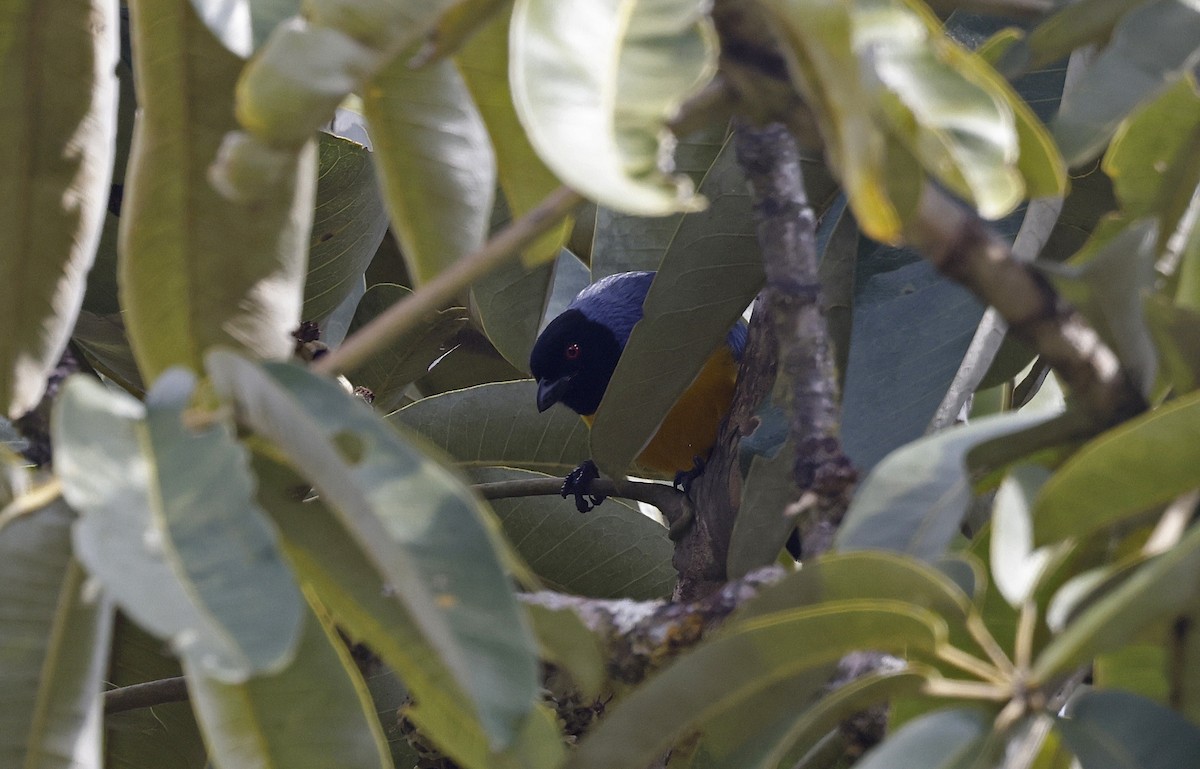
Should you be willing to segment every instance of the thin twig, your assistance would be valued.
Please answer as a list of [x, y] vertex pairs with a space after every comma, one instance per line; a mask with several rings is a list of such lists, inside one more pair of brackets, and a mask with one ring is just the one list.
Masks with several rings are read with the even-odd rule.
[[141, 683], [110, 690], [104, 693], [104, 713], [111, 714], [170, 703], [187, 701], [188, 693], [184, 677], [180, 676]]
[[520, 250], [554, 227], [585, 199], [567, 187], [560, 187], [545, 198], [540, 204], [493, 236], [479, 249], [463, 257], [405, 299], [394, 304], [357, 332], [349, 337], [338, 347], [316, 361], [311, 368], [319, 374], [332, 375], [355, 369], [428, 316], [442, 309], [471, 284], [518, 254]]

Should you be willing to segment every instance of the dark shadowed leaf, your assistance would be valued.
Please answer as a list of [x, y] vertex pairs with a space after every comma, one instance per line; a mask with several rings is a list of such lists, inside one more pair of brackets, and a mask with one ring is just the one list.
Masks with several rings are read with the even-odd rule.
[[1059, 717], [1056, 724], [1066, 743], [1075, 754], [1083, 769], [1174, 769], [1191, 764], [1200, 752], [1200, 730], [1177, 713], [1142, 697], [1119, 691], [1090, 691], [1072, 700], [1064, 717]]
[[[354, 384], [367, 387], [375, 394], [374, 407], [384, 413], [392, 411], [404, 404], [404, 391], [411, 383], [425, 374], [438, 358], [446, 354], [450, 347], [449, 340], [468, 323], [465, 311], [460, 308], [449, 308], [426, 320], [381, 351], [375, 354], [359, 368], [346, 374]], [[393, 284], [377, 284], [370, 287], [359, 303], [350, 327], [351, 332], [358, 330], [389, 307], [412, 293], [409, 289]]]
[[1200, 444], [1195, 440], [1200, 428], [1200, 393], [1193, 392], [1107, 431], [1086, 444], [1048, 480], [1039, 493], [1034, 510], [1036, 543], [1043, 544], [1074, 536], [1080, 537], [1166, 502], [1198, 485], [1197, 468], [1200, 464]]
[[711, 25], [702, 7], [688, 0], [670, 0], [664, 3], [595, 4], [586, 0], [518, 0], [513, 12], [510, 35], [510, 78], [515, 106], [531, 142], [546, 165], [568, 185], [601, 204], [630, 213], [660, 215], [699, 207], [686, 178], [662, 173], [658, 161], [665, 120], [715, 71], [716, 47]]
[[1048, 420], [1046, 413], [1011, 412], [981, 420], [915, 441], [891, 453], [862, 482], [837, 535], [836, 546], [840, 551], [875, 548], [897, 550], [928, 560], [940, 557], [955, 535], [972, 496], [972, 482], [966, 462], [968, 453], [980, 443], [1019, 431]]
[[76, 555], [130, 617], [167, 642], [208, 675], [235, 682], [282, 665], [291, 657], [299, 630], [302, 599], [275, 545], [275, 534], [253, 499], [253, 484], [244, 450], [234, 441], [231, 428], [219, 422], [195, 429], [183, 424], [183, 410], [194, 381], [178, 369], [151, 390], [146, 406], [85, 376], [70, 379], [57, 400], [53, 426], [56, 470], [64, 486], [64, 497], [82, 514], [72, 533]]
[[212, 37], [186, 0], [142, 1], [131, 3], [140, 111], [120, 220], [120, 283], [124, 321], [144, 379], [152, 382], [167, 368], [178, 365], [201, 371], [203, 352], [212, 345], [233, 346], [264, 357], [284, 358], [291, 354], [294, 342], [290, 335], [299, 322], [315, 180], [316, 151], [311, 145], [288, 156], [278, 181], [267, 196], [253, 205], [224, 199], [210, 184], [206, 173], [226, 132], [237, 126], [229, 107], [243, 62]]
[[[71, 555], [70, 528], [74, 515], [60, 500], [47, 507], [23, 515], [0, 526], [0, 580], [5, 587], [0, 593], [0, 646], [3, 650], [0, 705], [0, 761], [4, 766], [37, 769], [99, 769], [101, 765], [101, 684], [105, 677], [114, 612], [108, 599], [84, 596], [85, 572]], [[5, 503], [24, 489], [5, 488]]]
[[409, 68], [407, 55], [398, 55], [365, 86], [363, 106], [369, 125], [392, 224], [412, 278], [417, 284], [427, 281], [463, 255], [477, 248], [484, 240], [492, 207], [496, 178], [495, 160], [486, 128], [454, 63], [443, 60], [418, 71]]
[[0, 120], [0, 198], [9, 202], [0, 213], [0, 304], [5, 331], [0, 349], [0, 411], [13, 418], [35, 407], [44, 392], [46, 378], [59, 360], [83, 298], [87, 272], [93, 261], [104, 222], [116, 133], [118, 24], [117, 5], [103, 0], [67, 0], [46, 5], [35, 0], [7, 0], [2, 9], [4, 32], [0, 32], [0, 90], [6, 101]]
[[512, 744], [532, 708], [535, 689], [536, 660], [533, 639], [507, 580], [485, 512], [458, 478], [335, 384], [290, 364], [258, 364], [219, 350], [209, 356], [209, 372], [218, 391], [236, 403], [240, 417], [293, 463], [313, 484], [408, 611], [426, 643], [432, 646], [470, 697], [492, 745], [499, 749]]
[[224, 683], [209, 677], [184, 657], [184, 669], [195, 712], [216, 766], [241, 767], [287, 767], [291, 769], [391, 769], [390, 753], [367, 691], [348, 649], [333, 626], [307, 610], [303, 616], [303, 633], [294, 658], [285, 669], [237, 684]]
[[316, 199], [301, 320], [322, 323], [360, 285], [365, 271], [381, 242], [388, 224], [388, 219], [374, 171], [373, 156], [366, 148], [354, 142], [322, 132], [319, 136], [319, 156]]
[[[551, 587], [568, 593], [605, 598], [625, 598], [645, 600], [669, 597], [677, 575], [671, 564], [673, 549], [665, 528], [641, 513], [633, 503], [612, 499], [586, 514], [580, 514], [571, 502], [556, 495], [490, 500], [508, 540], [534, 572]], [[479, 480], [485, 482], [540, 477], [544, 476], [510, 469], [484, 468], [472, 473]]]
[[552, 474], [566, 474], [588, 457], [587, 427], [577, 415], [565, 408], [556, 408], [539, 415], [536, 406], [536, 384], [530, 380], [487, 384], [449, 392], [423, 399], [404, 408], [389, 417], [389, 421], [419, 434], [465, 467], [505, 466]]

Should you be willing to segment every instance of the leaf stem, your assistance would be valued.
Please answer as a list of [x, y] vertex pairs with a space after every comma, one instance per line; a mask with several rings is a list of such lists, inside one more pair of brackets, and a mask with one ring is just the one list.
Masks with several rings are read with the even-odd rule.
[[1036, 604], [1031, 600], [1027, 600], [1021, 605], [1015, 639], [1015, 652], [1017, 669], [1022, 677], [1027, 676], [1031, 668], [1032, 660], [1033, 642], [1037, 616]]
[[943, 646], [937, 650], [936, 655], [942, 660], [960, 669], [995, 685], [1008, 685], [1009, 681], [1002, 672], [986, 662], [954, 646]]
[[966, 618], [966, 627], [971, 636], [977, 641], [996, 667], [1011, 677], [1016, 676], [1017, 668], [1007, 655], [986, 626], [979, 615], [972, 613]]
[[932, 679], [925, 683], [922, 690], [925, 694], [941, 697], [977, 700], [981, 699], [1001, 702], [1011, 699], [1012, 693], [1009, 688], [996, 683], [988, 683], [947, 679]]
[[326, 355], [315, 361], [311, 370], [324, 375], [333, 375], [355, 369], [413, 327], [427, 316], [441, 309], [471, 284], [514, 256], [524, 247], [555, 226], [585, 199], [565, 186], [550, 193], [541, 203], [497, 233], [479, 249], [461, 258], [411, 295], [393, 305]]

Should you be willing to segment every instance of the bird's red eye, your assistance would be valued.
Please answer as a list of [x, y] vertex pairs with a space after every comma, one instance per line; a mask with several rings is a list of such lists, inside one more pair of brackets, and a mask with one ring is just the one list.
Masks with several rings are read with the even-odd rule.
[[580, 346], [576, 343], [571, 343], [565, 348], [564, 355], [567, 360], [573, 361], [579, 358], [581, 351]]

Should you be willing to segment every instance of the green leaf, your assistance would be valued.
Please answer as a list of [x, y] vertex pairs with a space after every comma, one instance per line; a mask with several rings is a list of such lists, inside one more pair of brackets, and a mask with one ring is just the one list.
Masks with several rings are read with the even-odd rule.
[[833, 662], [849, 651], [863, 648], [921, 656], [944, 642], [945, 627], [933, 613], [894, 601], [868, 600], [829, 603], [809, 608], [768, 614], [742, 624], [683, 656], [615, 706], [587, 736], [565, 766], [569, 769], [585, 769], [647, 765], [689, 727], [729, 708], [750, 703], [764, 689], [819, 666]]
[[[633, 503], [612, 499], [587, 514], [580, 514], [571, 503], [556, 495], [490, 500], [506, 537], [530, 568], [551, 588], [573, 594], [603, 598], [623, 598], [647, 600], [669, 597], [676, 581], [676, 573], [671, 564], [673, 546], [664, 527], [640, 512]], [[512, 469], [483, 468], [473, 474], [483, 482], [547, 477]]]
[[585, 624], [573, 607], [552, 608], [532, 603], [527, 608], [541, 649], [542, 658], [567, 674], [582, 701], [595, 700], [602, 697], [607, 663], [600, 640]]
[[366, 269], [378, 249], [388, 225], [388, 218], [378, 187], [371, 153], [364, 147], [351, 141], [322, 132], [318, 141], [319, 155], [316, 200], [311, 236], [301, 318], [306, 321], [324, 322], [360, 284]]
[[1196, 469], [1200, 460], [1200, 447], [1194, 437], [1200, 429], [1200, 393], [1193, 392], [1107, 431], [1086, 444], [1059, 469], [1041, 489], [1034, 510], [1036, 543], [1043, 544], [1069, 537], [1081, 537], [1166, 502], [1197, 485]]
[[[556, 264], [543, 264], [530, 269], [519, 262], [510, 262], [494, 270], [471, 286], [471, 305], [487, 338], [514, 368], [528, 376], [530, 354], [539, 330], [544, 310], [553, 286]], [[558, 260], [579, 260], [564, 249]]]
[[[188, 701], [159, 704], [149, 708], [106, 714], [105, 719], [104, 766], [128, 769], [206, 769], [208, 765], [207, 752]], [[118, 613], [113, 633], [111, 659], [104, 683], [115, 688], [181, 676], [182, 671], [176, 659], [168, 655], [161, 642]]]
[[565, 409], [552, 409], [541, 415], [536, 410], [536, 382], [525, 381], [486, 384], [425, 398], [402, 409], [389, 417], [389, 422], [413, 431], [445, 452], [462, 467], [486, 467], [500, 465], [551, 474], [566, 474], [588, 457], [587, 427], [578, 416]]
[[185, 657], [184, 667], [190, 697], [216, 767], [286, 767], [290, 769], [391, 769], [390, 753], [368, 693], [348, 649], [334, 627], [308, 611], [302, 616], [304, 631], [294, 659], [280, 672], [257, 676], [241, 683], [225, 683], [210, 677]]
[[[590, 262], [592, 282], [609, 275], [629, 271], [655, 271], [673, 240], [685, 213], [677, 212], [668, 216], [636, 216], [605, 207], [597, 207]], [[699, 186], [727, 143], [728, 126], [715, 124], [689, 136], [681, 138], [675, 148], [675, 170], [691, 179], [693, 184]], [[734, 165], [732, 148], [725, 163]], [[723, 222], [741, 227], [743, 222]], [[709, 196], [702, 188], [700, 193]]]
[[633, 214], [660, 215], [697, 208], [701, 201], [694, 196], [685, 178], [665, 173], [658, 167], [664, 124], [681, 103], [714, 74], [716, 61], [715, 38], [703, 4], [688, 0], [658, 2], [606, 0], [600, 4], [589, 0], [516, 0], [510, 35], [510, 80], [515, 106], [532, 144], [546, 165], [565, 183], [598, 203]]
[[1103, 43], [1108, 40], [1114, 27], [1125, 14], [1143, 4], [1143, 0], [1083, 0], [1063, 7], [1032, 30], [1025, 41], [1020, 43], [1005, 58], [1006, 62], [1017, 64], [1027, 57], [1031, 66], [1042, 67], [1057, 61], [1089, 43]]
[[302, 3], [298, 0], [191, 0], [197, 12], [213, 34], [232, 52], [243, 58], [249, 57], [253, 51], [263, 44], [275, 26], [286, 19], [299, 14]]
[[[785, 515], [784, 511], [796, 500], [799, 493], [793, 472], [796, 460], [794, 443], [790, 439], [777, 446], [773, 455], [753, 455], [745, 479], [729, 545], [726, 568], [729, 579], [738, 578], [755, 569], [771, 563], [779, 554], [797, 522], [795, 518]], [[745, 440], [752, 439], [768, 425], [761, 413], [759, 427], [752, 433], [744, 437], [741, 447], [745, 447]], [[776, 407], [775, 413], [785, 424], [784, 412]]]
[[877, 240], [891, 242], [899, 238], [902, 218], [890, 196], [887, 177], [887, 143], [872, 114], [873, 99], [864, 84], [865, 78], [853, 46], [853, 26], [850, 7], [838, 0], [770, 0], [763, 5], [776, 22], [792, 78], [816, 116], [827, 145], [831, 166], [844, 185], [852, 209], [864, 233]]
[[472, 700], [493, 747], [510, 746], [532, 706], [536, 688], [536, 659], [533, 640], [502, 568], [484, 511], [456, 477], [376, 416], [334, 382], [322, 379], [296, 366], [281, 364], [258, 365], [224, 351], [209, 355], [209, 373], [217, 390], [235, 403], [248, 426], [267, 439], [310, 479], [416, 622], [426, 642], [433, 646]]
[[350, 638], [366, 644], [403, 677], [406, 687], [418, 697], [428, 726], [424, 733], [463, 766], [480, 767], [499, 766], [502, 758], [489, 748], [488, 739], [466, 695], [435, 650], [422, 635], [419, 623], [400, 600], [384, 572], [376, 567], [320, 498], [304, 499], [310, 486], [301, 478], [266, 456], [256, 455], [256, 472], [259, 479], [259, 500], [281, 529], [284, 551], [305, 588], [315, 594]]
[[[368, 387], [375, 395], [374, 408], [384, 413], [390, 412], [404, 404], [406, 387], [426, 373], [435, 361], [448, 352], [450, 339], [467, 325], [468, 319], [462, 308], [450, 308], [422, 321], [418, 326], [373, 356], [359, 368], [346, 374], [354, 384]], [[361, 328], [388, 308], [411, 294], [409, 289], [393, 284], [377, 284], [370, 287], [359, 303], [350, 327], [351, 332]]]
[[1058, 717], [1056, 726], [1084, 769], [1173, 769], [1190, 764], [1200, 752], [1200, 730], [1175, 712], [1136, 695], [1115, 691], [1089, 691], [1073, 699], [1069, 705], [1066, 717]]
[[1153, 296], [1147, 299], [1144, 307], [1146, 322], [1158, 353], [1162, 368], [1162, 375], [1178, 394], [1190, 393], [1200, 387], [1200, 312], [1176, 304], [1165, 297]]
[[590, 442], [593, 456], [600, 468], [611, 475], [622, 475], [654, 434], [677, 399], [691, 385], [713, 352], [719, 350], [727, 335], [760, 289], [764, 278], [748, 192], [731, 143], [726, 145], [701, 187], [713, 202], [707, 211], [684, 218], [661, 263], [643, 306], [643, 316], [628, 340], [593, 422]]
[[1105, 594], [1095, 600], [1069, 621], [1065, 629], [1043, 649], [1034, 662], [1031, 680], [1043, 682], [1089, 660], [1098, 653], [1118, 649], [1133, 640], [1150, 624], [1175, 615], [1195, 600], [1200, 573], [1200, 527], [1193, 526], [1176, 546], [1147, 562]]
[[56, 466], [66, 500], [83, 514], [72, 532], [76, 555], [130, 617], [159, 637], [169, 640], [179, 653], [208, 675], [229, 681], [242, 681], [252, 674], [280, 668], [291, 657], [299, 631], [301, 597], [275, 546], [275, 535], [256, 504], [245, 452], [234, 440], [231, 429], [218, 421], [202, 428], [184, 424], [184, 407], [195, 380], [188, 374], [175, 370], [151, 389], [146, 406], [85, 376], [70, 379], [59, 396], [52, 426]]
[[0, 6], [0, 90], [7, 97], [0, 126], [0, 195], [6, 202], [0, 222], [0, 305], [3, 309], [4, 342], [0, 349], [0, 409], [14, 418], [38, 405], [48, 376], [60, 358], [82, 302], [87, 273], [92, 264], [103, 227], [113, 160], [116, 129], [118, 7], [104, 0], [69, 0], [48, 6], [35, 0], [5, 0]]
[[1019, 607], [1031, 598], [1040, 578], [1054, 565], [1057, 556], [1062, 553], [1062, 548], [1033, 548], [1033, 500], [1049, 476], [1049, 471], [1035, 465], [1020, 465], [1013, 468], [997, 490], [993, 507], [990, 546], [992, 577], [997, 589], [1013, 607]]
[[264, 357], [285, 358], [293, 352], [292, 332], [299, 322], [314, 189], [315, 153], [311, 145], [287, 155], [282, 174], [267, 196], [251, 205], [225, 199], [210, 185], [206, 173], [225, 133], [236, 126], [228, 107], [243, 63], [215, 40], [196, 16], [189, 0], [136, 0], [131, 4], [140, 111], [120, 220], [120, 285], [125, 324], [144, 379], [150, 383], [169, 367], [177, 365], [200, 371], [204, 351], [214, 345], [232, 346]]
[[99, 769], [101, 765], [101, 686], [106, 673], [113, 614], [109, 600], [84, 597], [85, 572], [71, 556], [70, 527], [74, 516], [62, 501], [11, 520], [0, 528], [0, 579], [5, 588], [0, 593], [0, 646], [3, 650], [0, 707], [0, 764], [25, 769]]
[[994, 219], [1010, 213], [1024, 196], [1024, 182], [1016, 166], [1020, 152], [1012, 103], [1020, 101], [1001, 78], [978, 57], [965, 50], [942, 33], [941, 24], [924, 6], [901, 0], [867, 0], [854, 7], [853, 17], [855, 50], [870, 53], [870, 66], [886, 93], [872, 94], [889, 122], [890, 129], [931, 174], [950, 189], [973, 204], [985, 218]]
[[81, 310], [72, 333], [72, 340], [83, 353], [87, 360], [98, 372], [132, 393], [141, 395], [145, 390], [120, 314], [97, 315], [86, 310]]
[[1153, 99], [1194, 65], [1200, 46], [1200, 10], [1185, 0], [1152, 0], [1133, 9], [1123, 16], [1113, 31], [1111, 40], [1080, 80], [1064, 98], [1058, 115], [1053, 124], [1054, 135], [1069, 165], [1080, 165], [1100, 151], [1116, 131], [1122, 120], [1141, 104]]
[[981, 443], [1013, 433], [1048, 420], [1045, 413], [1012, 412], [987, 418], [915, 441], [890, 454], [870, 474], [860, 486], [837, 535], [835, 546], [841, 551], [874, 548], [898, 550], [928, 561], [941, 556], [955, 535], [972, 496], [972, 484], [966, 463], [969, 452]]
[[[495, 13], [495, 6], [505, 4], [496, 0], [480, 0], [490, 6], [483, 11], [495, 14], [455, 56], [455, 63], [486, 127], [495, 154], [498, 181], [506, 202], [514, 218], [518, 218], [532, 209], [559, 186], [559, 181], [538, 157], [518, 117], [509, 84], [509, 46], [511, 13]], [[527, 266], [538, 265], [555, 257], [563, 246], [572, 227], [572, 221], [567, 219], [538, 239], [522, 253]], [[469, 2], [461, 2], [451, 12], [480, 14], [480, 9], [472, 9]]]
[[1189, 202], [1200, 178], [1200, 96], [1194, 76], [1185, 75], [1156, 99], [1143, 107], [1122, 124], [1104, 157], [1102, 167], [1112, 180], [1124, 214], [1131, 219], [1155, 212], [1161, 215], [1161, 229], [1164, 234], [1173, 233]]
[[478, 248], [485, 239], [496, 183], [495, 160], [484, 124], [461, 77], [451, 61], [442, 61], [420, 70], [410, 69], [406, 56], [396, 56], [365, 85], [363, 106], [369, 125], [393, 227], [412, 278], [418, 284], [428, 281], [456, 259]]
[[978, 709], [960, 707], [935, 711], [907, 723], [881, 743], [867, 752], [855, 765], [857, 769], [891, 769], [895, 767], [921, 767], [925, 769], [966, 769], [974, 766], [991, 730], [990, 719], [986, 713]]

